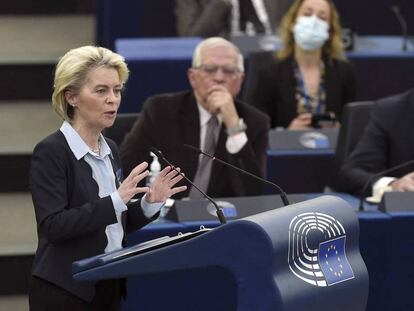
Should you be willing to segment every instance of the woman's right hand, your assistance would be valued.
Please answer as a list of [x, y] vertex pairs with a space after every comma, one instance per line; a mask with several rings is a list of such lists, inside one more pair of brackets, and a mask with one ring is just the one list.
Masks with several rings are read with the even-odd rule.
[[311, 113], [302, 113], [292, 120], [288, 127], [288, 129], [293, 130], [299, 130], [308, 129], [311, 127], [312, 115]]
[[123, 202], [126, 204], [138, 193], [146, 193], [149, 191], [149, 187], [139, 187], [137, 186], [139, 182], [149, 175], [149, 171], [145, 169], [149, 166], [147, 162], [143, 162], [136, 166], [131, 172], [127, 178], [123, 181], [118, 189], [118, 192]]

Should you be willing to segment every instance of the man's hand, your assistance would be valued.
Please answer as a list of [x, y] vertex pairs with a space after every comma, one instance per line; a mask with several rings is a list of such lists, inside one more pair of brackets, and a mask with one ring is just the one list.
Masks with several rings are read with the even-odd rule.
[[221, 116], [224, 124], [227, 128], [231, 127], [236, 126], [239, 120], [239, 117], [235, 107], [234, 99], [230, 92], [223, 86], [219, 85], [216, 85], [209, 90], [206, 101], [210, 112], [214, 113]]
[[412, 172], [390, 183], [390, 185], [393, 191], [414, 191], [414, 172]]

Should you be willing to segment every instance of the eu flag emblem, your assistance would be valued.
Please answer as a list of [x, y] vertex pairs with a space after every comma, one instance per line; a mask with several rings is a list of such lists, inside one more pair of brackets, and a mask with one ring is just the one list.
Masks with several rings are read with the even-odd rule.
[[345, 252], [345, 246], [346, 236], [342, 236], [337, 238], [320, 243], [319, 246], [318, 258], [319, 264], [327, 282], [328, 286], [348, 280], [354, 278], [353, 271], [347, 259]]

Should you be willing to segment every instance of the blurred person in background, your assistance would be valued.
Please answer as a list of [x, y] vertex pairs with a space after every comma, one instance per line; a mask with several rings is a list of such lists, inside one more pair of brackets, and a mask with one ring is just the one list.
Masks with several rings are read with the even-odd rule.
[[[183, 147], [184, 144], [192, 145], [236, 166], [260, 176], [264, 176], [268, 141], [269, 120], [267, 116], [253, 107], [237, 100], [244, 76], [244, 65], [243, 58], [238, 48], [230, 42], [220, 37], [213, 37], [204, 40], [197, 45], [193, 55], [192, 67], [187, 71], [192, 90], [174, 93], [157, 95], [147, 99], [137, 120], [121, 145], [121, 155], [125, 173], [131, 171], [136, 164], [145, 161], [150, 161], [150, 148], [154, 147], [160, 150], [170, 162], [181, 167], [184, 174], [211, 197], [228, 197], [252, 195], [260, 195], [262, 191], [262, 184], [251, 178], [208, 158]], [[187, 191], [178, 195], [193, 198], [200, 198], [201, 194], [192, 187]]]
[[231, 35], [252, 34], [274, 34], [279, 26], [282, 17], [291, 4], [292, 0], [176, 0], [175, 12], [177, 23], [177, 32], [179, 36], [197, 36], [204, 37], [219, 36], [227, 38]]
[[[249, 72], [248, 80], [250, 84], [243, 99], [269, 115], [271, 119], [271, 127], [281, 127], [291, 129], [305, 129], [313, 127], [312, 118], [318, 117], [329, 120], [340, 120], [342, 109], [347, 103], [356, 100], [356, 79], [353, 65], [345, 58], [338, 13], [331, 0], [296, 0], [283, 18], [281, 29], [281, 36], [284, 46], [269, 64], [264, 65]], [[336, 126], [334, 121], [327, 126]]]
[[[388, 174], [377, 176], [377, 174], [385, 170], [401, 165], [414, 159], [414, 133], [413, 129], [414, 119], [414, 89], [406, 92], [378, 100], [375, 104], [369, 122], [366, 127], [364, 133], [353, 151], [345, 160], [339, 174], [335, 190], [360, 195], [368, 195], [372, 192], [382, 193], [385, 191], [414, 191], [414, 164], [404, 166], [394, 170]], [[376, 199], [380, 200], [380, 196]]]

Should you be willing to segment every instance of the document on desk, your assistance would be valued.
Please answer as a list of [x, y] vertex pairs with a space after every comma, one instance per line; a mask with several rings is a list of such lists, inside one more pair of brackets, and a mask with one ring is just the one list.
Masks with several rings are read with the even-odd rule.
[[136, 245], [119, 250], [103, 254], [73, 262], [72, 267], [72, 274], [74, 274], [113, 262], [114, 262], [133, 256], [178, 243], [198, 236], [214, 229], [210, 228], [206, 228], [202, 225], [199, 230], [192, 232], [183, 233], [179, 233], [175, 236], [165, 236], [155, 239], [141, 243]]

